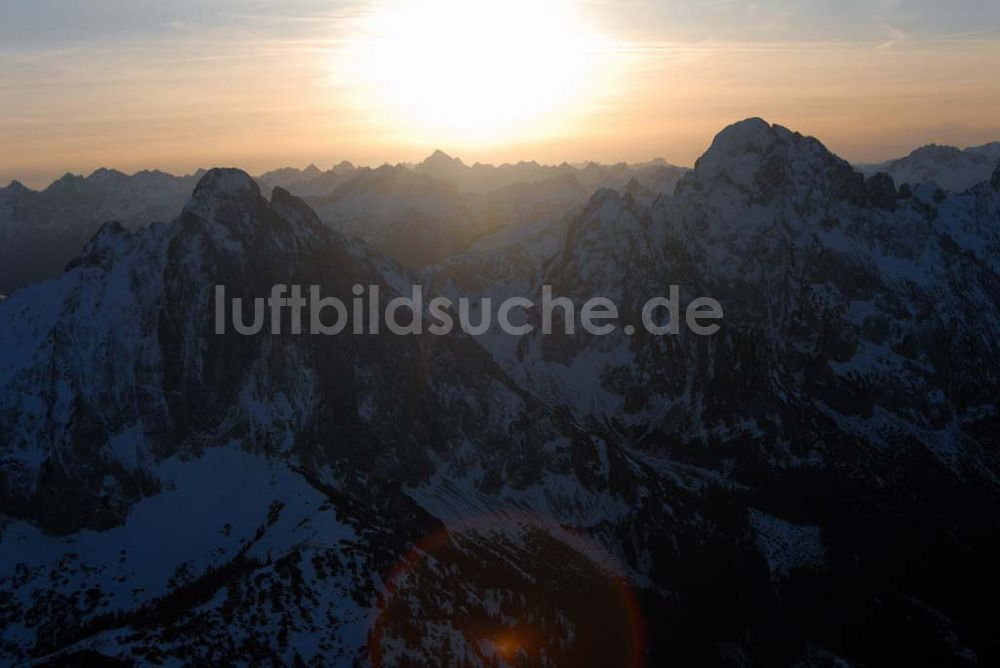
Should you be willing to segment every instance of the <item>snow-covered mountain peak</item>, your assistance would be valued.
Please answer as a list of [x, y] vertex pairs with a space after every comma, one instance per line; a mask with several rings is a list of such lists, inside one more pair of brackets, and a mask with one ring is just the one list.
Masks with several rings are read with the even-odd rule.
[[655, 265], [647, 256], [656, 252], [657, 242], [651, 234], [649, 211], [634, 200], [633, 195], [602, 187], [590, 199], [581, 214], [571, 222], [566, 232], [564, 244], [558, 257], [549, 269], [546, 281], [569, 293], [592, 291], [597, 294], [614, 298], [620, 297], [625, 280], [622, 271], [641, 272], [645, 262]]
[[819, 197], [828, 202], [846, 198], [861, 204], [866, 198], [863, 177], [846, 162], [833, 154], [818, 140], [756, 118], [752, 118], [731, 125], [719, 133], [708, 150], [696, 163], [695, 169], [683, 178], [678, 186], [678, 192], [690, 188], [703, 192], [734, 188], [752, 201], [766, 205], [783, 193], [798, 201]]
[[727, 155], [741, 155], [749, 153], [761, 153], [764, 149], [775, 141], [778, 127], [771, 125], [761, 118], [753, 117], [731, 124], [719, 132], [715, 137], [708, 151], [697, 163], [714, 162]]
[[908, 157], [915, 159], [928, 159], [940, 161], [952, 161], [961, 159], [963, 155], [963, 151], [953, 146], [941, 145], [932, 143], [913, 150]]
[[799, 167], [820, 166], [838, 159], [815, 138], [805, 136], [778, 125], [771, 125], [759, 118], [752, 118], [728, 126], [717, 135], [709, 149], [696, 163], [695, 171], [708, 176], [724, 171], [733, 176], [741, 176], [740, 165], [763, 166], [776, 159], [785, 164], [793, 164]]
[[106, 240], [116, 235], [127, 233], [127, 231], [119, 221], [110, 221], [103, 224], [98, 230], [94, 236], [84, 249], [84, 252], [96, 246], [106, 242]]
[[866, 174], [881, 171], [887, 172], [900, 184], [912, 184], [929, 183], [946, 191], [958, 193], [988, 180], [993, 169], [1000, 157], [1000, 142], [993, 142], [984, 145], [962, 149], [952, 146], [930, 144], [916, 149], [904, 157], [872, 165], [864, 165], [860, 167]]
[[979, 155], [984, 156], [990, 159], [1000, 160], [1000, 141], [994, 141], [979, 146], [966, 148], [964, 152], [974, 155]]
[[221, 204], [246, 203], [252, 203], [263, 199], [258, 186], [254, 179], [248, 174], [242, 170], [234, 168], [215, 168], [206, 172], [197, 183], [191, 199], [184, 208], [185, 212], [197, 213], [205, 217], [211, 217]]
[[239, 197], [248, 195], [260, 196], [260, 190], [253, 178], [243, 170], [235, 168], [213, 168], [205, 173], [196, 185], [193, 196], [195, 200], [211, 197]]
[[69, 262], [65, 270], [69, 271], [78, 266], [103, 266], [108, 267], [117, 250], [122, 250], [132, 235], [119, 221], [112, 221], [103, 224], [92, 238], [84, 247], [78, 257]]

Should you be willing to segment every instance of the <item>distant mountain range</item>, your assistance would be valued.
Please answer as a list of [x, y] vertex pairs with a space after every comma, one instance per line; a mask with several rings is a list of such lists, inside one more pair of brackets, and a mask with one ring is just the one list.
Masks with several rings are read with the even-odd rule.
[[[237, 169], [211, 169], [168, 223], [103, 224], [60, 275], [16, 291], [0, 305], [0, 660], [11, 665], [152, 664], [357, 665], [995, 665], [1000, 659], [991, 607], [1000, 595], [1000, 367], [1000, 167], [960, 193], [859, 172], [816, 140], [755, 118], [727, 127], [670, 192], [639, 168], [468, 167], [438, 154], [416, 168], [306, 170], [305, 185], [327, 178], [331, 190], [276, 186], [265, 197], [259, 183], [299, 179], [291, 170], [254, 179]], [[378, 285], [387, 299], [421, 283], [429, 295], [538, 297], [545, 283], [578, 305], [597, 294], [617, 301], [624, 322], [638, 324], [642, 302], [679, 284], [683, 301], [707, 294], [725, 306], [724, 325], [715, 336], [578, 335], [319, 336], [214, 334], [213, 286], [243, 298], [266, 297], [274, 283], [313, 285], [348, 302], [353, 284]], [[539, 174], [535, 179], [508, 177], [508, 168]]]
[[201, 174], [179, 177], [156, 171], [143, 171], [130, 176], [114, 170], [100, 169], [86, 177], [67, 174], [41, 191], [34, 191], [15, 181], [0, 190], [0, 293], [8, 293], [29, 283], [58, 275], [69, 260], [76, 256], [104, 221], [115, 220], [130, 228], [147, 225], [151, 222], [172, 220], [187, 199]]
[[[649, 200], [672, 189], [685, 170], [659, 161], [632, 166], [626, 164], [546, 167], [533, 162], [497, 167], [485, 165], [466, 166], [438, 151], [420, 165], [358, 169], [346, 161], [325, 172], [312, 165], [304, 170], [286, 168], [262, 175], [256, 179], [267, 191], [278, 185], [310, 200], [328, 224], [369, 241], [411, 267], [443, 259], [481, 234], [528, 216], [551, 216], [581, 207], [597, 187], [629, 187]], [[103, 168], [86, 177], [67, 174], [39, 193], [15, 181], [0, 191], [0, 294], [7, 294], [28, 283], [58, 275], [103, 222], [115, 220], [130, 229], [155, 221], [171, 220], [187, 200], [200, 174], [178, 177], [161, 172], [140, 172], [131, 176]], [[517, 190], [526, 193], [519, 200]]]
[[[421, 175], [447, 182], [463, 193], [488, 193], [511, 185], [536, 183], [563, 176], [572, 176], [585, 188], [592, 191], [600, 187], [624, 188], [633, 178], [657, 192], [672, 192], [673, 187], [687, 169], [672, 165], [661, 159], [635, 164], [621, 163], [607, 165], [591, 162], [579, 166], [566, 163], [558, 165], [542, 165], [534, 161], [496, 166], [479, 163], [469, 166], [459, 159], [438, 150], [420, 163], [399, 165]], [[285, 168], [263, 174], [256, 179], [265, 189], [280, 186], [299, 196], [305, 197], [326, 194], [334, 187], [342, 184], [358, 171], [366, 171], [371, 168], [357, 168], [345, 160], [326, 172], [312, 165], [304, 169]]]
[[[604, 187], [627, 193], [648, 207], [661, 194], [671, 194], [687, 168], [671, 165], [660, 159], [634, 164], [541, 165], [533, 161], [496, 166], [478, 163], [470, 166], [438, 150], [419, 164], [358, 168], [346, 160], [325, 171], [311, 164], [304, 169], [287, 167], [255, 177], [264, 191], [279, 186], [308, 201], [327, 223], [351, 236], [359, 236], [412, 269], [432, 264], [470, 247], [474, 241], [517, 222], [563, 219], [578, 213], [593, 193]], [[0, 294], [7, 294], [29, 283], [57, 275], [104, 221], [117, 220], [129, 229], [156, 220], [170, 220], [182, 206], [202, 172], [180, 177], [153, 170], [130, 175], [102, 168], [87, 177], [68, 174], [41, 191], [34, 191], [15, 181], [0, 192]], [[907, 157], [857, 168], [864, 174], [887, 173], [899, 185], [932, 184], [947, 191], [960, 192], [987, 179], [1000, 159], [1000, 142], [964, 149], [933, 145], [918, 148]]]

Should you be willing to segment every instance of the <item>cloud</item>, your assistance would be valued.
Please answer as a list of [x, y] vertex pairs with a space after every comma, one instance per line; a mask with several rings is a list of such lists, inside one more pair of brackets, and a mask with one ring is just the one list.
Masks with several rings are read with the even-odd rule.
[[890, 48], [901, 42], [909, 37], [907, 33], [900, 29], [887, 24], [882, 24], [878, 27], [887, 35], [888, 39], [877, 46], [876, 48], [882, 50]]

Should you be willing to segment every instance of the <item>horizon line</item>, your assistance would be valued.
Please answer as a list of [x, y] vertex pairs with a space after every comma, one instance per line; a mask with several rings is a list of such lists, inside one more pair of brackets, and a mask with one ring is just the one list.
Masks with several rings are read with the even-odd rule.
[[[322, 174], [328, 174], [345, 163], [355, 170], [377, 170], [387, 168], [414, 168], [427, 162], [436, 155], [440, 154], [467, 169], [485, 167], [497, 169], [525, 165], [535, 165], [541, 168], [558, 168], [569, 167], [580, 171], [591, 165], [606, 167], [624, 166], [633, 168], [660, 162], [663, 166], [692, 170], [695, 165], [673, 163], [660, 156], [638, 161], [619, 160], [614, 162], [595, 160], [544, 162], [533, 159], [522, 159], [515, 162], [507, 161], [497, 163], [477, 161], [467, 164], [459, 155], [437, 148], [420, 161], [409, 160], [364, 164], [345, 159], [331, 162], [329, 167], [320, 167], [314, 159], [301, 168], [287, 163], [255, 173], [236, 164], [215, 164], [209, 167], [199, 166], [183, 173], [157, 167], [145, 167], [130, 171], [107, 165], [94, 168], [88, 173], [69, 170], [44, 182], [39, 179], [13, 177], [6, 185], [0, 185], [0, 189], [6, 189], [16, 184], [35, 192], [42, 192], [58, 182], [69, 177], [87, 180], [103, 171], [117, 173], [130, 178], [146, 173], [161, 174], [174, 178], [194, 178], [214, 168], [227, 167], [239, 169], [257, 180], [276, 172], [291, 170], [304, 172], [314, 168]], [[907, 157], [920, 149], [932, 147], [953, 148], [963, 152], [1000, 143], [1000, 138], [963, 147], [931, 141], [917, 145], [906, 153], [871, 161], [855, 161], [845, 158], [827, 147], [830, 152], [857, 168], [880, 165]], [[728, 125], [713, 136], [712, 142], [726, 128], [756, 117], [749, 117]], [[786, 127], [762, 119], [771, 126]], [[802, 133], [806, 136], [812, 137], [823, 143], [820, 138]]]

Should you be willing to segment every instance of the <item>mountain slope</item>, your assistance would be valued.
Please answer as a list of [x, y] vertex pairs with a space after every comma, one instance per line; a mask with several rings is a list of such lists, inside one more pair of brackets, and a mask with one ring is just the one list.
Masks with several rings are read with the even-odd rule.
[[[529, 336], [512, 345], [497, 335], [482, 340], [510, 375], [548, 401], [565, 402], [591, 428], [612, 430], [637, 450], [672, 461], [724, 472], [731, 485], [746, 491], [741, 503], [768, 516], [766, 523], [751, 522], [760, 549], [777, 573], [785, 572], [781, 553], [817, 554], [817, 547], [774, 549], [792, 532], [823, 537], [823, 578], [777, 586], [786, 597], [817, 584], [832, 601], [823, 613], [804, 602], [793, 615], [806, 619], [827, 615], [812, 634], [859, 613], [878, 618], [851, 642], [813, 635], [811, 640], [863, 661], [885, 661], [880, 633], [902, 634], [912, 646], [951, 660], [973, 647], [988, 653], [988, 632], [974, 612], [996, 595], [987, 564], [997, 556], [995, 515], [982, 516], [981, 508], [1000, 508], [1000, 411], [997, 406], [1000, 299], [998, 275], [1000, 195], [996, 177], [961, 194], [943, 196], [933, 188], [896, 189], [890, 178], [864, 177], [812, 139], [753, 118], [724, 130], [671, 197], [660, 198], [649, 212], [631, 197], [609, 191], [599, 192], [566, 231], [563, 248], [549, 260], [529, 296], [539, 305], [542, 282], [580, 305], [595, 294], [611, 298], [639, 334]], [[722, 330], [712, 337], [644, 335], [638, 315], [646, 298], [666, 294], [670, 284], [680, 285], [682, 305], [703, 294], [717, 299], [726, 310]], [[901, 620], [909, 614], [933, 631], [923, 640]], [[952, 632], [962, 639], [949, 650]]]
[[914, 150], [908, 156], [878, 164], [861, 166], [862, 171], [868, 174], [884, 172], [890, 175], [897, 183], [920, 184], [933, 184], [951, 192], [961, 192], [988, 179], [996, 166], [1000, 163], [1000, 142], [993, 142], [982, 146], [959, 149], [955, 147], [932, 144]]
[[[502, 635], [511, 613], [534, 625], [560, 621], [589, 631], [568, 637], [544, 635], [531, 650], [537, 655], [576, 657], [585, 650], [571, 639], [610, 633], [591, 610], [575, 610], [574, 602], [529, 594], [556, 551], [579, 562], [576, 576], [614, 593], [622, 576], [609, 574], [619, 557], [638, 566], [652, 554], [677, 554], [677, 548], [650, 543], [665, 525], [681, 540], [712, 541], [712, 524], [694, 510], [674, 519], [673, 510], [693, 501], [692, 493], [598, 434], [586, 433], [517, 387], [469, 337], [324, 336], [214, 334], [212, 286], [227, 285], [231, 296], [265, 296], [273, 283], [320, 285], [325, 295], [349, 299], [352, 284], [379, 285], [386, 300], [408, 283], [404, 272], [369, 248], [333, 232], [301, 201], [278, 189], [267, 202], [247, 174], [213, 169], [201, 179], [180, 218], [136, 232], [107, 224], [61, 278], [28, 288], [4, 302], [0, 314], [3, 458], [0, 492], [5, 518], [0, 544], [4, 567], [3, 654], [6, 659], [82, 656], [82, 652], [146, 661], [197, 656], [202, 661], [360, 659], [376, 651], [392, 657], [401, 638], [438, 629], [421, 651], [435, 657], [446, 646], [476, 662], [504, 654]], [[450, 613], [454, 600], [394, 569], [427, 536], [438, 535], [434, 550], [421, 549], [467, 581], [462, 604], [480, 617], [472, 628]], [[503, 555], [491, 569], [509, 569], [502, 589], [469, 558], [486, 551]], [[616, 629], [598, 651], [613, 654], [638, 652], [625, 630]], [[634, 555], [609, 558], [600, 538], [618, 555], [614, 531], [628, 531]], [[384, 597], [391, 594], [394, 605], [424, 605], [424, 618], [399, 617]], [[381, 618], [378, 647], [371, 646], [367, 619]], [[495, 596], [508, 601], [499, 615]]]
[[168, 220], [174, 217], [191, 193], [197, 177], [177, 177], [160, 172], [140, 172], [130, 176], [113, 170], [101, 169], [86, 177], [67, 174], [42, 191], [33, 191], [16, 182], [0, 191], [0, 293], [9, 293], [29, 283], [56, 275], [68, 261], [74, 257], [105, 221], [116, 220], [131, 228], [157, 220]]

